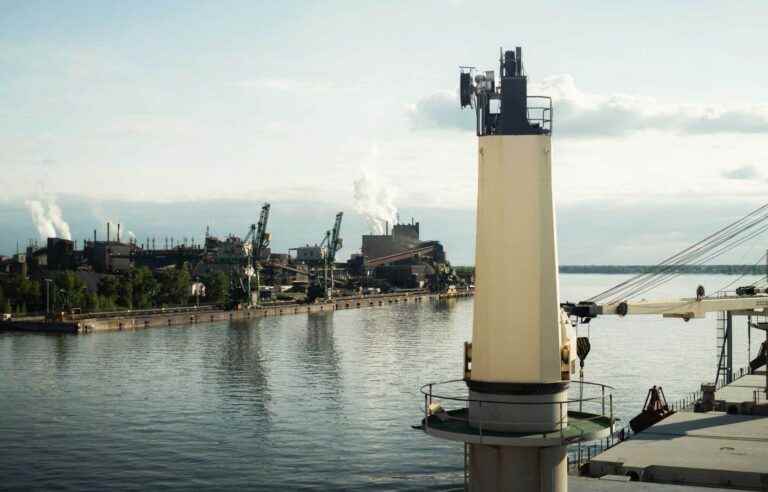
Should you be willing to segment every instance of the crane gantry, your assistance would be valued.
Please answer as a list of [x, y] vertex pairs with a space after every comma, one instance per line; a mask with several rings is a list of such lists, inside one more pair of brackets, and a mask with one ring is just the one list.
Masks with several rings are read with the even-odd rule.
[[342, 248], [343, 241], [340, 235], [340, 230], [343, 216], [343, 212], [338, 212], [336, 215], [333, 228], [327, 231], [325, 237], [320, 245], [326, 247], [323, 258], [324, 272], [324, 285], [325, 295], [327, 299], [331, 299], [334, 286], [334, 270], [336, 253]]
[[255, 277], [256, 281], [257, 305], [260, 294], [260, 272], [262, 269], [262, 258], [271, 241], [271, 234], [267, 232], [267, 228], [270, 212], [270, 203], [265, 203], [262, 207], [257, 224], [251, 224], [249, 231], [243, 240], [243, 247], [245, 255], [245, 264], [243, 267], [243, 273], [246, 279], [247, 286], [243, 286], [247, 296], [249, 306], [254, 306], [251, 279]]

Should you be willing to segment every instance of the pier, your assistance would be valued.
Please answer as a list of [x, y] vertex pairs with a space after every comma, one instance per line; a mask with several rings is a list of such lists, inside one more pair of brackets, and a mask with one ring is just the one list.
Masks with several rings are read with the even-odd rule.
[[330, 301], [307, 304], [293, 303], [274, 303], [248, 309], [228, 310], [211, 307], [195, 307], [128, 311], [75, 315], [66, 321], [24, 320], [0, 322], [0, 331], [17, 331], [43, 333], [67, 333], [71, 334], [144, 329], [157, 327], [182, 326], [287, 315], [309, 314], [349, 309], [380, 307], [398, 304], [420, 303], [474, 295], [472, 291], [462, 291], [447, 293], [433, 293], [423, 292], [392, 293], [361, 296], [338, 297]]

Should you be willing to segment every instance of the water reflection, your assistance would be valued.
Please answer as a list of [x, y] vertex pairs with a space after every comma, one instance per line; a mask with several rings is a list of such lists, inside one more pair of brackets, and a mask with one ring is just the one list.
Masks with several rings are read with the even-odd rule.
[[225, 406], [230, 410], [235, 410], [240, 413], [261, 418], [268, 422], [270, 418], [269, 409], [271, 398], [267, 365], [267, 351], [263, 345], [262, 319], [232, 321], [224, 333], [223, 341], [216, 348], [219, 353], [219, 364], [217, 369], [218, 388], [226, 402]]
[[55, 335], [54, 349], [55, 359], [56, 366], [58, 370], [62, 370], [66, 368], [69, 349], [69, 336], [68, 335]]
[[334, 336], [334, 321], [335, 317], [333, 312], [311, 313], [307, 318], [305, 339], [299, 352], [300, 362], [305, 372], [304, 378], [307, 386], [314, 393], [320, 393], [330, 406], [335, 409], [340, 408], [342, 396], [341, 356], [336, 347]]

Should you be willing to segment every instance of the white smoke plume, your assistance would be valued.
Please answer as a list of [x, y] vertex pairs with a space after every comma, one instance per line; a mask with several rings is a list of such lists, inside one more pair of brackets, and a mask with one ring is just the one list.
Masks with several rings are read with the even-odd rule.
[[71, 240], [71, 232], [68, 223], [64, 221], [62, 211], [51, 197], [46, 203], [36, 200], [26, 200], [25, 204], [32, 218], [40, 238], [44, 240], [48, 238], [55, 237]]
[[64, 239], [71, 240], [72, 238], [71, 232], [68, 223], [64, 220], [62, 211], [58, 205], [51, 201], [48, 206], [48, 217], [53, 224], [59, 236]]
[[397, 215], [397, 208], [393, 205], [394, 194], [391, 188], [384, 186], [376, 175], [363, 169], [360, 176], [354, 182], [354, 198], [356, 211], [365, 218], [372, 232], [376, 234], [384, 234], [387, 222], [391, 225], [395, 223]]

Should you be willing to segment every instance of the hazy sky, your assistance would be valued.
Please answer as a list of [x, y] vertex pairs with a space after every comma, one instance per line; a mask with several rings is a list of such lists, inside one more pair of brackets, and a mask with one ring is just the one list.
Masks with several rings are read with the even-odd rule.
[[[41, 2], [0, 0], [0, 109], [0, 208], [12, 209], [25, 200], [67, 194], [95, 202], [106, 200], [179, 202], [224, 199], [318, 202], [354, 211], [353, 181], [365, 170], [385, 188], [398, 208], [470, 209], [474, 206], [476, 168], [472, 113], [459, 110], [456, 92], [458, 65], [497, 69], [498, 48], [522, 45], [532, 92], [555, 97], [553, 157], [557, 201], [562, 206], [609, 216], [605, 223], [591, 223], [596, 231], [619, 227], [626, 218], [604, 213], [615, 203], [638, 212], [655, 206], [659, 250], [624, 250], [628, 263], [651, 260], [667, 253], [667, 241], [689, 220], [676, 213], [723, 207], [745, 212], [765, 199], [768, 182], [768, 72], [764, 44], [768, 23], [768, 6], [763, 2], [741, 2], [737, 10], [723, 2], [447, 2]], [[574, 261], [602, 263], [595, 251]], [[0, 210], [0, 227], [14, 218]], [[561, 244], [561, 256], [569, 257], [568, 245]], [[703, 224], [704, 233], [722, 224]]]

